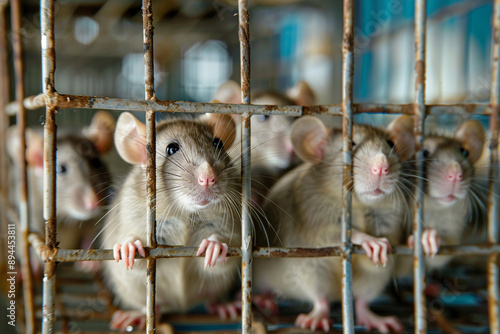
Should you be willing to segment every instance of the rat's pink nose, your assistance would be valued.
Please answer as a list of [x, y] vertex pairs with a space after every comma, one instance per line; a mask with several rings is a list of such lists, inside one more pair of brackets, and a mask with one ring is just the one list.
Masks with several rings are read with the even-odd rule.
[[210, 186], [215, 184], [215, 177], [212, 175], [200, 175], [198, 179], [199, 184], [203, 186]]
[[389, 171], [389, 167], [387, 163], [381, 162], [383, 163], [376, 163], [372, 165], [372, 172], [377, 175], [387, 175]]
[[100, 201], [98, 197], [92, 192], [91, 193], [84, 197], [83, 201], [84, 207], [86, 210], [90, 211], [100, 206]]
[[463, 179], [463, 175], [461, 171], [455, 170], [451, 170], [449, 171], [447, 176], [449, 181], [460, 181]]

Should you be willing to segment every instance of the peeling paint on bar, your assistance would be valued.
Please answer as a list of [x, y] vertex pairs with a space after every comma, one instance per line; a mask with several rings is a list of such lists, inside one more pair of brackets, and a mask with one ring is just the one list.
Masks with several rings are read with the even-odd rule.
[[[155, 117], [155, 111], [147, 109], [146, 114], [147, 142], [147, 164], [146, 168], [147, 192], [147, 247], [156, 247], [156, 140]], [[153, 9], [151, 0], [143, 0], [142, 4], [143, 22], [144, 65], [145, 67], [145, 99], [151, 101], [155, 101], [154, 80], [154, 63], [153, 32], [154, 28], [153, 23]], [[156, 315], [156, 259], [150, 257], [147, 261], [147, 267], [146, 296], [147, 300], [146, 311], [146, 332], [149, 334], [155, 333]]]
[[[323, 115], [342, 116], [342, 105], [334, 105], [297, 106], [291, 105], [257, 105], [187, 102], [178, 101], [156, 100], [138, 100], [88, 96], [66, 95], [54, 92], [51, 95], [59, 109], [73, 108], [78, 109], [93, 109], [124, 110], [144, 112], [151, 110], [159, 112], [212, 113], [225, 113], [238, 114], [251, 113], [255, 115], [284, 115], [294, 117], [305, 115]], [[458, 114], [491, 115], [490, 103], [477, 103], [475, 104], [438, 104], [425, 106], [426, 114], [437, 116], [441, 115]], [[399, 114], [414, 114], [413, 104], [396, 104], [352, 103], [352, 110], [356, 113], [376, 113]], [[45, 106], [45, 94], [40, 94], [24, 99], [25, 108], [31, 110], [37, 109]], [[11, 116], [15, 115], [18, 109], [17, 101], [7, 104], [7, 113]]]
[[[54, 96], [55, 92], [54, 83], [55, 59], [54, 20], [54, 0], [42, 0], [40, 8], [42, 48], [42, 85], [46, 100], [47, 105], [44, 129], [44, 188], [43, 186], [44, 195], [45, 240], [46, 240], [45, 250], [51, 253], [57, 252], [56, 233], [56, 176], [55, 172], [56, 150], [56, 125], [55, 121], [56, 107], [52, 103], [56, 100]], [[45, 263], [45, 270], [43, 284], [43, 308], [42, 331], [43, 334], [53, 333], [55, 321], [55, 285], [56, 263], [51, 260]]]
[[[341, 256], [344, 254], [342, 247], [306, 248], [295, 248], [255, 247], [253, 250], [253, 257], [294, 257], [292, 258], [306, 257], [310, 258], [317, 257], [332, 257]], [[89, 250], [73, 249], [59, 249], [53, 258], [57, 262], [90, 261], [113, 260], [113, 250], [107, 250], [93, 249]], [[459, 246], [442, 246], [436, 256], [442, 256], [457, 255], [464, 256], [468, 255], [473, 256], [487, 256], [500, 251], [500, 245], [461, 245]], [[198, 247], [171, 246], [166, 246], [158, 245], [154, 250], [145, 246], [146, 256], [155, 259], [163, 258], [196, 257]], [[396, 254], [399, 256], [413, 256], [413, 249], [403, 246], [397, 246], [392, 248], [391, 254]], [[30, 233], [30, 243], [38, 250], [40, 257], [47, 257], [46, 253], [42, 252], [43, 243], [40, 243], [35, 234]], [[241, 257], [241, 249], [237, 247], [229, 247], [227, 257]], [[366, 254], [362, 247], [353, 245], [352, 254], [359, 255]], [[136, 254], [136, 259], [145, 259], [141, 256]]]
[[[415, 192], [416, 199], [414, 212], [413, 233], [415, 240], [421, 240], [423, 231], [423, 220], [424, 210], [423, 206], [424, 186], [424, 173], [423, 152], [422, 148], [425, 125], [426, 110], [425, 105], [425, 52], [426, 30], [426, 0], [416, 0], [415, 5], [415, 57], [416, 61], [415, 70], [416, 75], [414, 112], [415, 118], [415, 131], [416, 141], [419, 148], [416, 165], [417, 181]], [[421, 242], [415, 242], [414, 257], [414, 297], [415, 319], [415, 333], [423, 334], [427, 332], [425, 286], [426, 286], [425, 265], [423, 254], [423, 248]]]
[[[500, 86], [499, 83], [500, 77], [500, 0], [495, 0], [494, 4], [493, 19], [493, 47], [492, 66], [491, 89], [490, 102], [491, 106], [490, 129], [491, 136], [490, 141], [490, 150], [491, 154], [490, 163], [490, 179], [488, 205], [488, 242], [491, 244], [498, 244], [499, 240], [499, 205], [498, 201], [499, 191], [498, 143], [499, 127], [498, 117], [499, 113]], [[488, 304], [490, 331], [492, 333], [500, 333], [500, 314], [499, 297], [500, 293], [498, 253], [493, 253], [489, 258], [487, 266], [488, 298]]]
[[342, 97], [343, 125], [342, 129], [343, 137], [343, 181], [342, 194], [343, 198], [342, 205], [342, 241], [344, 253], [342, 255], [342, 311], [343, 333], [354, 333], [354, 317], [352, 283], [352, 269], [351, 254], [352, 250], [351, 235], [351, 215], [352, 193], [349, 189], [352, 182], [352, 143], [353, 109], [352, 111], [353, 98], [354, 46], [354, 9], [352, 0], [344, 0], [343, 7], [344, 7], [343, 38], [342, 48], [343, 54]]
[[[249, 205], [251, 201], [251, 135], [251, 125], [250, 118], [254, 112], [253, 105], [249, 111], [247, 105], [247, 111], [242, 113], [241, 128], [241, 156], [242, 208], [241, 224], [242, 232], [242, 241], [241, 250], [242, 262], [241, 281], [242, 315], [242, 333], [247, 334], [252, 333], [252, 268], [253, 264], [252, 253], [252, 226]], [[240, 56], [241, 94], [241, 98], [243, 105], [251, 103], [250, 98], [250, 47], [248, 0], [239, 0], [238, 6], [239, 26]], [[272, 112], [267, 108], [270, 106], [263, 106], [265, 111]], [[230, 112], [235, 113], [232, 109]]]

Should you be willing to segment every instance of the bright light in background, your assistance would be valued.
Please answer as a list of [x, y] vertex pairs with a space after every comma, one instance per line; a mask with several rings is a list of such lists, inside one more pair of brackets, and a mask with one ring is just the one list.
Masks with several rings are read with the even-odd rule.
[[95, 41], [95, 40], [99, 34], [99, 25], [96, 21], [89, 17], [85, 16], [82, 16], [75, 19], [74, 24], [74, 36], [76, 40], [80, 43], [84, 45], [88, 45]]
[[182, 64], [182, 84], [187, 95], [196, 101], [210, 101], [220, 85], [229, 79], [232, 73], [232, 60], [227, 50], [227, 46], [224, 42], [215, 40], [211, 40], [201, 43], [196, 43], [185, 52]]

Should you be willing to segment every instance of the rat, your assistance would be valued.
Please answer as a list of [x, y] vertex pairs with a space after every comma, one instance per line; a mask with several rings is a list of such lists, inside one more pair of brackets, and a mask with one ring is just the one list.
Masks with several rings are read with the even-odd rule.
[[[190, 258], [158, 259], [157, 264], [156, 282], [157, 280], [156, 300], [161, 311], [184, 311], [201, 302], [211, 302], [228, 292], [235, 282], [240, 262], [235, 258], [226, 258], [228, 246], [239, 246], [241, 242], [240, 203], [241, 203], [239, 170], [231, 162], [226, 150], [230, 148], [235, 138], [235, 124], [230, 115], [207, 114], [195, 119], [172, 119], [160, 122], [156, 126], [156, 145], [157, 197], [156, 201], [157, 243], [169, 245], [200, 246], [197, 255], [205, 258]], [[134, 261], [135, 252], [145, 256], [147, 202], [146, 197], [146, 126], [129, 113], [122, 113], [118, 120], [115, 133], [115, 144], [120, 157], [134, 166], [125, 179], [105, 220], [103, 231], [102, 248], [112, 249], [116, 262], [123, 260], [123, 264], [107, 260], [104, 265], [106, 280], [123, 308], [129, 311], [116, 311], [111, 322], [111, 328], [124, 330], [130, 325], [138, 323], [140, 328], [144, 328], [146, 299], [146, 261]], [[222, 265], [216, 265], [218, 259]]]
[[[252, 197], [255, 204], [260, 204], [267, 191], [283, 173], [300, 162], [294, 154], [290, 136], [290, 130], [294, 117], [255, 115], [251, 118], [251, 129], [252, 181]], [[271, 90], [261, 91], [251, 95], [251, 103], [258, 105], [297, 105], [301, 106], [314, 105], [315, 101], [315, 94], [305, 81], [299, 81], [284, 94]], [[220, 86], [215, 95], [214, 99], [223, 103], [241, 104], [241, 87], [234, 81], [230, 80]], [[230, 157], [238, 164], [241, 152], [240, 145], [235, 145], [229, 152]], [[240, 138], [241, 125], [241, 115], [232, 115], [237, 125], [236, 138]]]
[[[424, 220], [423, 218], [424, 229], [421, 240], [428, 268], [433, 269], [440, 268], [451, 260], [451, 256], [444, 256], [434, 257], [439, 249], [440, 245], [457, 245], [461, 243], [468, 222], [470, 222], [475, 210], [480, 209], [480, 195], [476, 186], [476, 170], [474, 165], [481, 157], [486, 139], [486, 133], [479, 121], [470, 120], [465, 122], [460, 126], [452, 137], [433, 134], [426, 136], [423, 143], [423, 150], [425, 169]], [[408, 239], [408, 245], [413, 248], [415, 240], [412, 234]]]
[[[352, 243], [363, 247], [369, 257], [353, 256], [354, 291], [359, 324], [377, 323], [377, 327], [381, 328], [389, 323], [398, 331], [402, 328], [395, 317], [382, 318], [375, 315], [368, 309], [368, 303], [385, 287], [391, 276], [392, 263], [388, 263], [387, 253], [391, 244], [401, 243], [406, 195], [412, 184], [405, 184], [408, 179], [408, 165], [414, 151], [413, 121], [406, 116], [400, 116], [387, 126], [386, 131], [365, 125], [353, 125], [353, 182], [350, 187], [354, 194], [352, 201]], [[304, 115], [293, 124], [291, 134], [294, 149], [304, 163], [281, 178], [273, 187], [262, 207], [271, 225], [267, 232], [269, 239], [263, 240], [265, 233], [259, 233], [259, 245], [282, 247], [328, 247], [341, 245], [341, 229], [343, 167], [342, 156], [342, 130], [328, 128], [317, 118]], [[290, 258], [255, 259], [255, 285], [259, 291], [273, 291], [277, 296], [311, 302], [314, 309], [308, 314], [302, 314], [297, 317], [296, 325], [314, 330], [318, 328], [328, 331], [332, 323], [330, 316], [330, 302], [341, 299], [341, 259], [337, 257], [308, 259]], [[388, 267], [376, 268], [374, 264], [379, 263]]]
[[[104, 111], [99, 111], [93, 117], [90, 126], [78, 132], [60, 131], [57, 137], [56, 178], [56, 216], [58, 224], [57, 228], [59, 247], [64, 248], [79, 248], [92, 239], [92, 229], [94, 224], [102, 215], [112, 193], [111, 182], [111, 177], [106, 165], [102, 160], [103, 156], [109, 152], [113, 146], [113, 136], [115, 121], [111, 115]], [[31, 128], [26, 128], [26, 151], [28, 186], [28, 202], [30, 213], [29, 229], [33, 232], [37, 232], [43, 237], [45, 232], [43, 214], [43, 136]], [[17, 201], [19, 188], [14, 182], [21, 177], [17, 174], [21, 163], [20, 146], [17, 126], [11, 126], [8, 131], [8, 152], [13, 166], [10, 168], [13, 193], [10, 199], [12, 204], [16, 205]], [[35, 272], [40, 270], [41, 263], [32, 256], [32, 266]], [[78, 227], [78, 233], [74, 232]]]

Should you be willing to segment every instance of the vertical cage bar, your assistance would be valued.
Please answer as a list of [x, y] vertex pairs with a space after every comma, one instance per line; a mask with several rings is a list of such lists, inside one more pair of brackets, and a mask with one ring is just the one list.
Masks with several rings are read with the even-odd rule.
[[352, 181], [352, 137], [353, 115], [352, 105], [353, 93], [353, 82], [354, 60], [353, 50], [354, 44], [354, 33], [353, 29], [354, 23], [354, 12], [352, 0], [344, 0], [343, 7], [344, 22], [343, 23], [343, 41], [342, 45], [343, 57], [342, 92], [343, 134], [343, 182], [342, 193], [343, 197], [342, 208], [342, 241], [344, 252], [342, 259], [342, 309], [343, 333], [354, 333], [354, 329], [352, 281], [352, 264], [351, 259], [352, 255], [351, 230], [352, 194], [349, 189]]
[[55, 59], [54, 18], [54, 0], [41, 0], [41, 35], [42, 57], [42, 85], [47, 105], [44, 128], [44, 198], [43, 202], [44, 206], [45, 232], [45, 253], [46, 257], [43, 287], [42, 334], [53, 333], [55, 320], [55, 286], [56, 264], [50, 256], [57, 251], [56, 236], [56, 176], [55, 172], [56, 150], [56, 133], [57, 133], [55, 116], [56, 112], [56, 108], [50, 103], [51, 96], [55, 91], [54, 85]]
[[[491, 154], [490, 161], [490, 180], [488, 206], [488, 241], [491, 245], [499, 242], [499, 212], [498, 203], [499, 187], [498, 180], [499, 176], [498, 157], [498, 139], [499, 131], [498, 127], [499, 107], [500, 87], [499, 83], [500, 73], [499, 58], [500, 60], [500, 0], [495, 0], [494, 4], [493, 19], [493, 37], [494, 43], [493, 47], [492, 68], [490, 102], [491, 106], [490, 127], [491, 138], [490, 143], [490, 150]], [[500, 333], [499, 286], [499, 276], [498, 253], [495, 253], [489, 256], [487, 267], [488, 291], [488, 305], [490, 329], [490, 333]]]
[[26, 333], [35, 333], [35, 327], [34, 301], [33, 292], [33, 283], [30, 263], [29, 244], [28, 240], [29, 230], [28, 191], [26, 154], [26, 139], [25, 135], [26, 125], [26, 112], [24, 106], [24, 101], [25, 95], [23, 53], [21, 35], [21, 0], [15, 0], [11, 2], [12, 42], [14, 57], [15, 82], [16, 86], [15, 93], [18, 106], [18, 111], [16, 115], [18, 133], [22, 156], [21, 163], [19, 170], [20, 176], [19, 190], [19, 210], [20, 224], [19, 228], [21, 233], [16, 234], [20, 237], [19, 243], [21, 251], [21, 271], [23, 275], [23, 293], [26, 322]]
[[[146, 169], [147, 187], [147, 234], [148, 238], [147, 243], [147, 247], [156, 247], [156, 153], [155, 113], [155, 112], [149, 109], [146, 114], [147, 142], [147, 165]], [[153, 40], [153, 9], [151, 0], [143, 0], [142, 6], [143, 16], [143, 33], [144, 53], [145, 75], [145, 96], [146, 100], [155, 100], [154, 83], [154, 63]], [[156, 259], [147, 259], [147, 281], [146, 285], [147, 297], [147, 308], [146, 329], [147, 333], [155, 333], [156, 313], [155, 305], [156, 297]]]
[[[251, 124], [250, 120], [251, 114], [247, 113], [242, 115], [241, 132], [241, 150], [242, 154], [241, 165], [242, 189], [242, 243], [241, 247], [242, 255], [242, 333], [252, 333], [252, 312], [251, 308], [252, 298], [252, 239], [251, 222], [249, 206], [251, 199], [251, 172], [250, 168], [251, 156]], [[238, 9], [239, 19], [240, 59], [241, 70], [242, 104], [250, 104], [250, 50], [248, 0], [240, 0]]]
[[[9, 102], [10, 91], [9, 86], [9, 69], [7, 49], [7, 29], [6, 14], [7, 0], [1, 0], [0, 3], [0, 197], [1, 195], [0, 202], [1, 207], [0, 214], [0, 233], [3, 235], [7, 235], [6, 227], [8, 223], [7, 218], [8, 194], [8, 171], [6, 137], [6, 133], [9, 123], [9, 118], [7, 114], [6, 107]], [[3, 248], [4, 245], [0, 243]]]
[[425, 58], [426, 26], [426, 0], [416, 0], [415, 5], [415, 70], [416, 74], [414, 111], [415, 119], [415, 134], [418, 147], [416, 167], [417, 180], [416, 195], [417, 200], [415, 204], [414, 210], [413, 234], [416, 241], [414, 249], [414, 291], [415, 325], [415, 333], [426, 333], [427, 329], [426, 314], [425, 284], [425, 262], [423, 256], [423, 249], [420, 240], [422, 239], [424, 210], [423, 206], [424, 192], [424, 172], [423, 153], [422, 146], [424, 137], [426, 112], [425, 107], [425, 69], [426, 71]]

